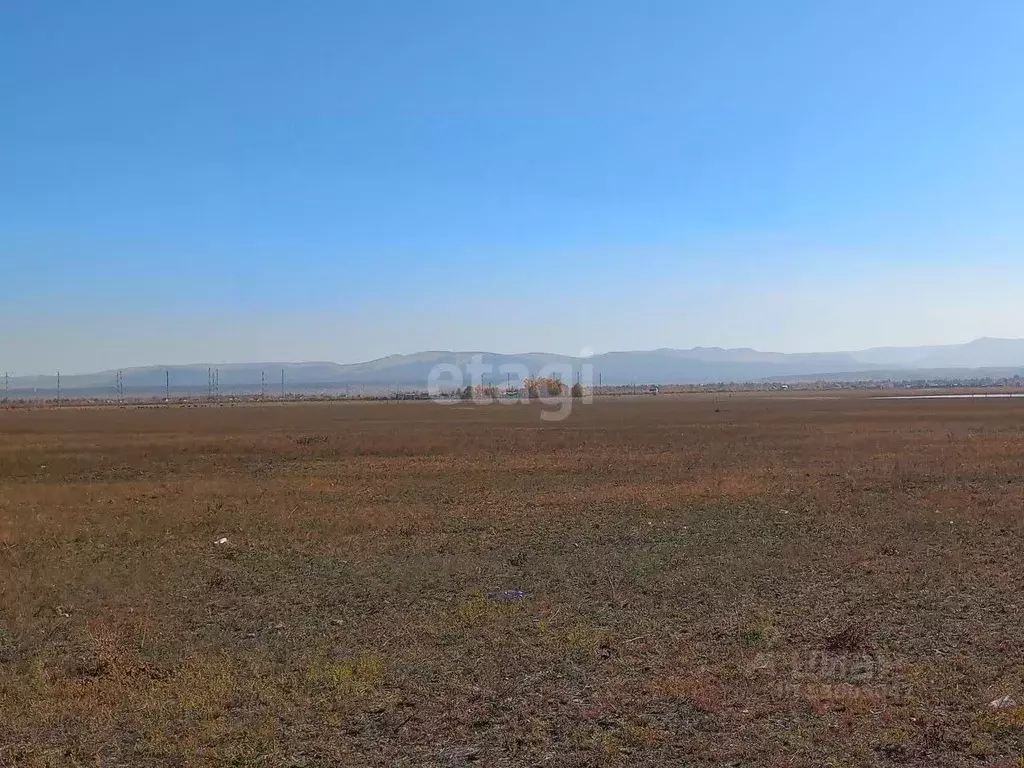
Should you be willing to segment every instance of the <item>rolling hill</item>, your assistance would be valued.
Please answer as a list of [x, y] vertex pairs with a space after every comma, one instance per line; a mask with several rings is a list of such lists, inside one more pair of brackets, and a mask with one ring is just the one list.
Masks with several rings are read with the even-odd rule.
[[[581, 358], [537, 352], [514, 354], [475, 352], [428, 351], [405, 355], [393, 355], [361, 363], [304, 362], [300, 363], [262, 362], [217, 365], [221, 393], [259, 391], [263, 380], [269, 392], [279, 391], [283, 372], [286, 390], [294, 392], [369, 387], [425, 388], [436, 365], [465, 366], [476, 358], [492, 372], [484, 380], [497, 383], [506, 379], [502, 366], [514, 366], [536, 374], [551, 366], [559, 366], [573, 376], [589, 364], [595, 380], [610, 386], [634, 382], [663, 384], [732, 381], [833, 379], [887, 379], [915, 374], [972, 377], [972, 371], [997, 370], [1002, 374], [1024, 373], [1024, 339], [983, 338], [965, 344], [923, 347], [887, 347], [848, 352], [795, 354], [711, 347], [612, 352]], [[163, 393], [168, 373], [175, 394], [206, 392], [208, 364], [132, 367], [122, 371], [125, 393]], [[115, 392], [117, 370], [61, 377], [61, 390], [70, 395], [94, 395]], [[13, 377], [10, 383], [12, 395], [43, 394], [57, 390], [56, 376]]]

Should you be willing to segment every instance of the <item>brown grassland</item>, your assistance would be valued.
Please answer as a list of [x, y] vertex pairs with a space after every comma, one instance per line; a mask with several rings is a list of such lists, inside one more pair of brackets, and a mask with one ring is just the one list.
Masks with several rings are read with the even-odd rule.
[[[0, 766], [365, 765], [1022, 766], [1024, 707], [989, 704], [1005, 694], [1024, 704], [1024, 571], [1024, 401], [877, 401], [861, 395], [812, 398], [789, 396], [682, 396], [599, 400], [558, 423], [539, 420], [540, 405], [339, 404], [0, 411]], [[497, 601], [495, 592], [524, 590], [522, 600]]]

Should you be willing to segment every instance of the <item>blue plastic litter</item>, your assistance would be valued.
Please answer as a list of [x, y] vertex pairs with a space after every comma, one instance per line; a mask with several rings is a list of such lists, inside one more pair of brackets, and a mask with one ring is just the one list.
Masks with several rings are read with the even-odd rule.
[[489, 595], [490, 599], [503, 602], [514, 602], [524, 599], [526, 596], [524, 592], [520, 590], [507, 590]]

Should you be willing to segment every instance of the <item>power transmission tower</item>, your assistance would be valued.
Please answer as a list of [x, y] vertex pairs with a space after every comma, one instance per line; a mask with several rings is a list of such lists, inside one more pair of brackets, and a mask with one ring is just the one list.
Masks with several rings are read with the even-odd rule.
[[265, 371], [261, 371], [261, 401], [266, 399], [266, 378]]
[[165, 401], [169, 403], [170, 397], [169, 398], [170, 393], [169, 370], [165, 370]]
[[207, 377], [207, 400], [208, 402], [212, 400], [212, 368], [208, 366]]
[[119, 370], [116, 375], [116, 385], [117, 399], [119, 404], [123, 403], [124, 390], [123, 381], [123, 372]]
[[219, 367], [214, 370], [214, 399], [218, 401], [220, 400], [219, 379]]
[[5, 387], [4, 402], [9, 404], [9, 373], [5, 372], [4, 376], [5, 378]]
[[56, 383], [57, 389], [56, 401], [58, 408], [60, 404], [61, 389], [60, 372], [58, 369], [57, 374], [57, 379]]
[[281, 370], [281, 398], [284, 399], [285, 397], [285, 370], [283, 367]]

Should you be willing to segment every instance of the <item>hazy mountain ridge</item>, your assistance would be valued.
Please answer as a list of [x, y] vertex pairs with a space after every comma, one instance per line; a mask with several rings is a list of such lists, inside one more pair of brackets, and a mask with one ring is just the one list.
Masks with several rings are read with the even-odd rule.
[[[835, 376], [846, 381], [852, 377], [886, 379], [921, 371], [943, 371], [947, 376], [976, 369], [1024, 370], [1024, 339], [983, 338], [964, 344], [921, 347], [884, 347], [848, 352], [796, 353], [762, 352], [748, 348], [728, 349], [713, 347], [610, 352], [583, 358], [546, 353], [500, 354], [485, 352], [426, 351], [407, 355], [394, 355], [355, 364], [338, 364], [333, 362], [200, 364], [128, 368], [121, 370], [125, 390], [162, 391], [169, 372], [172, 389], [202, 391], [206, 389], [208, 369], [218, 370], [220, 391], [259, 389], [264, 381], [268, 391], [276, 391], [281, 385], [282, 370], [286, 387], [338, 387], [390, 385], [425, 388], [432, 369], [438, 364], [466, 365], [476, 358], [493, 369], [486, 379], [496, 383], [504, 379], [503, 365], [525, 366], [534, 375], [546, 366], [559, 365], [580, 372], [588, 364], [596, 381], [611, 385], [633, 382], [658, 384], [797, 379]], [[67, 392], [116, 388], [117, 370], [61, 376], [61, 388]], [[56, 375], [11, 378], [10, 384], [13, 390], [56, 389]]]
[[1019, 366], [1024, 365], [1024, 339], [980, 338], [964, 344], [912, 347], [883, 347], [848, 353], [858, 361], [874, 365], [919, 368], [970, 368]]

